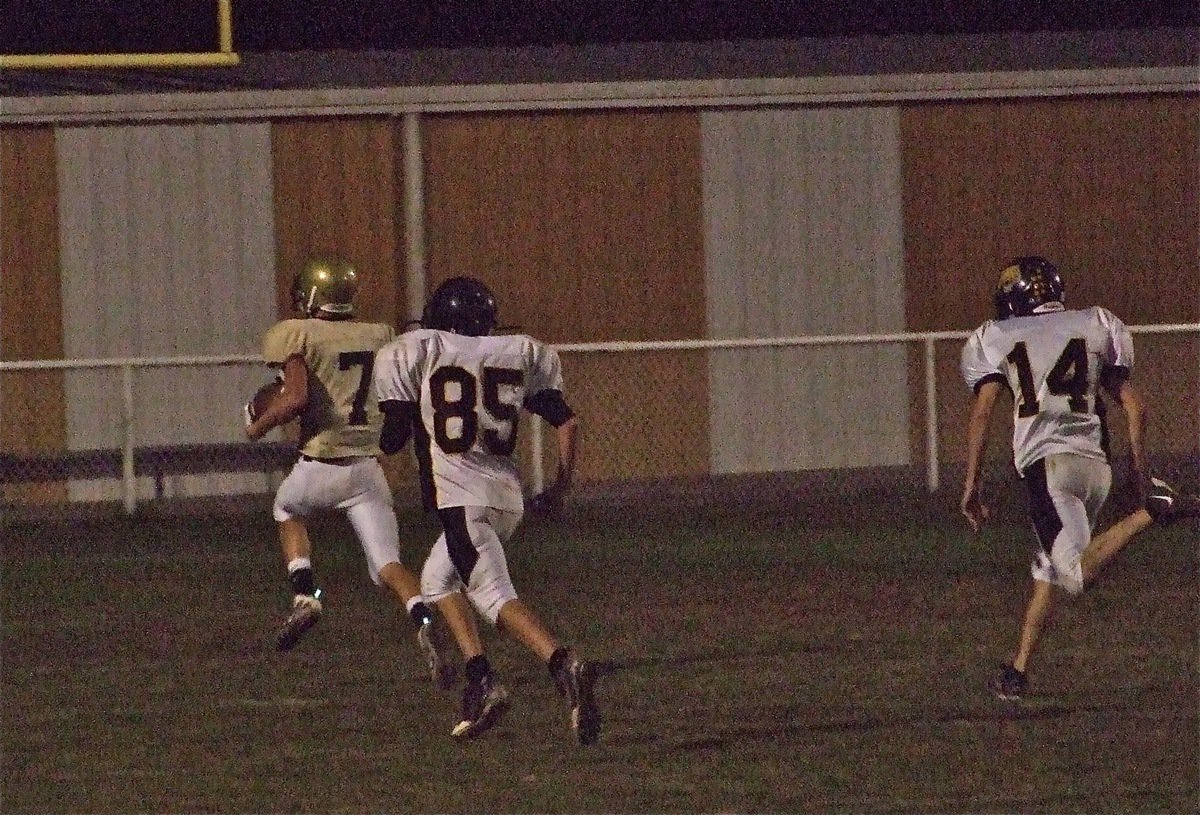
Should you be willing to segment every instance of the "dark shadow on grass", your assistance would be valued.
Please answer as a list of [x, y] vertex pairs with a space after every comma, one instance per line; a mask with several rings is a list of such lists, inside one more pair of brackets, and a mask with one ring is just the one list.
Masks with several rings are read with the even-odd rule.
[[671, 754], [720, 749], [750, 743], [778, 744], [803, 740], [807, 734], [859, 734], [891, 729], [953, 724], [984, 725], [1055, 720], [1076, 714], [1125, 710], [1126, 705], [1114, 704], [1073, 706], [1056, 702], [1048, 702], [1039, 705], [1000, 704], [984, 709], [957, 709], [920, 711], [893, 715], [865, 712], [832, 719], [805, 719], [799, 709], [789, 707], [779, 721], [758, 724], [752, 723], [714, 728], [713, 732], [689, 735], [661, 736], [650, 733], [639, 733], [608, 740], [613, 745], [649, 746], [660, 752]]
[[632, 670], [660, 668], [676, 668], [707, 663], [729, 663], [744, 659], [767, 659], [779, 657], [789, 657], [807, 654], [829, 654], [839, 650], [831, 645], [817, 643], [800, 647], [783, 647], [772, 649], [757, 648], [744, 652], [725, 650], [695, 651], [691, 652], [664, 654], [659, 656], [645, 656], [592, 661], [600, 675], [609, 675]]

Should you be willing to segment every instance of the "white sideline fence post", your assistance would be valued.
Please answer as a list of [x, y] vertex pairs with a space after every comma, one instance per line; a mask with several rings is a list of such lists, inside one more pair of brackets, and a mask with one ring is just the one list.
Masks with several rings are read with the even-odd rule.
[[401, 119], [403, 143], [404, 197], [403, 213], [405, 222], [406, 258], [405, 271], [407, 313], [404, 320], [420, 320], [426, 299], [427, 281], [427, 267], [424, 178], [424, 164], [421, 141], [421, 117], [418, 112], [404, 113]]
[[924, 340], [924, 361], [927, 411], [926, 422], [927, 491], [932, 494], [939, 488], [939, 460], [937, 396], [935, 362], [935, 339], [927, 336]]
[[121, 366], [122, 382], [122, 473], [124, 509], [127, 515], [131, 515], [136, 511], [137, 491], [136, 475], [134, 465], [134, 420], [133, 365], [128, 363]]

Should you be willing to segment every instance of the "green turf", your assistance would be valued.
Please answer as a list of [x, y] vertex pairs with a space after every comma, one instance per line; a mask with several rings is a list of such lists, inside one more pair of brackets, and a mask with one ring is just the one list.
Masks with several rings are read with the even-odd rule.
[[[553, 628], [607, 666], [598, 691], [606, 722], [601, 745], [576, 747], [545, 669], [512, 642], [489, 638], [494, 660], [515, 698], [508, 718], [480, 740], [460, 745], [447, 736], [457, 714], [457, 694], [437, 692], [423, 677], [409, 626], [368, 582], [361, 556], [340, 517], [318, 523], [316, 562], [328, 613], [292, 654], [278, 655], [270, 647], [288, 599], [271, 526], [264, 516], [8, 524], [2, 537], [2, 812], [141, 812], [1193, 812], [1198, 803], [1196, 527], [1153, 530], [1131, 546], [1087, 595], [1061, 608], [1033, 676], [1036, 694], [1019, 706], [995, 702], [983, 682], [1010, 649], [1027, 588], [1028, 537], [1018, 516], [973, 538], [946, 508], [905, 501], [835, 519], [825, 508], [683, 512], [675, 516], [580, 512], [559, 523], [529, 523], [508, 546], [516, 586]], [[406, 558], [417, 564], [433, 532], [427, 520], [405, 516]]]

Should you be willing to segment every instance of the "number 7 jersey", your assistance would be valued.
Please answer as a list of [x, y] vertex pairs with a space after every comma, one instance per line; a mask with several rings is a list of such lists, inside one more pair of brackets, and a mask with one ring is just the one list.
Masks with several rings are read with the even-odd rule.
[[380, 455], [379, 442], [383, 419], [375, 401], [369, 398], [375, 352], [394, 337], [393, 329], [387, 324], [313, 318], [284, 320], [274, 325], [263, 338], [263, 356], [268, 365], [281, 368], [291, 356], [303, 357], [309, 370], [308, 402], [300, 416], [300, 448], [303, 453], [316, 458], [336, 458]]
[[523, 508], [523, 494], [514, 454], [520, 410], [527, 400], [546, 390], [563, 390], [560, 359], [553, 349], [527, 335], [466, 336], [432, 329], [419, 329], [402, 334], [377, 354], [374, 383], [378, 400], [410, 402], [419, 405], [420, 424], [414, 428], [414, 446], [427, 494], [431, 485], [435, 507], [486, 506], [520, 512]]
[[975, 391], [987, 381], [1003, 381], [1014, 397], [1013, 453], [1015, 466], [1021, 473], [1032, 463], [1048, 455], [1066, 452], [1090, 458], [1107, 459], [1107, 433], [1104, 422], [1104, 407], [1099, 395], [1100, 380], [1128, 378], [1134, 359], [1132, 336], [1120, 319], [1102, 307], [985, 321], [968, 339], [962, 350], [960, 368], [966, 384]]

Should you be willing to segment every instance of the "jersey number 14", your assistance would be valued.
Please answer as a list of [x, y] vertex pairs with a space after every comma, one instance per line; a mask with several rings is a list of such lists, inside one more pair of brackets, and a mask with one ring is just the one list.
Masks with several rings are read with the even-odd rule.
[[[1088, 364], [1085, 339], [1076, 337], [1069, 340], [1058, 359], [1047, 375], [1046, 386], [1049, 392], [1054, 395], [1067, 396], [1070, 410], [1077, 413], [1089, 413], [1088, 392]], [[1006, 358], [1016, 369], [1020, 393], [1016, 395], [1018, 418], [1028, 418], [1037, 414], [1040, 408], [1026, 344], [1018, 341]]]

